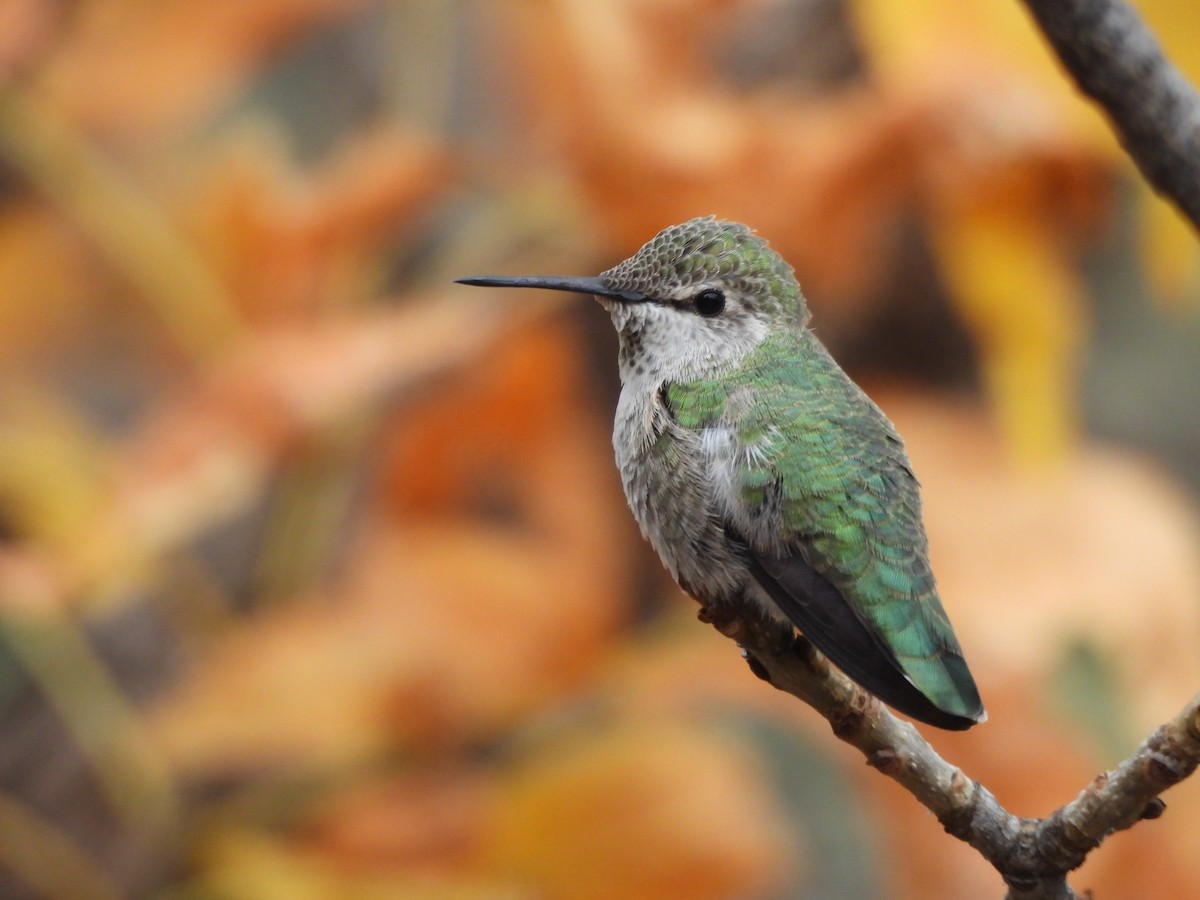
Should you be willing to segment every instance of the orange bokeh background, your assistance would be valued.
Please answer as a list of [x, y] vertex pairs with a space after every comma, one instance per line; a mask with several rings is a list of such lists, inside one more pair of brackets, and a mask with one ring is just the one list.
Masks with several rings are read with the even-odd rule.
[[[620, 494], [609, 439], [616, 385], [614, 337], [601, 311], [578, 299], [481, 293], [450, 282], [473, 273], [598, 273], [671, 223], [710, 213], [750, 223], [796, 266], [822, 338], [897, 423], [922, 482], [935, 572], [991, 716], [965, 735], [925, 730], [935, 747], [1019, 815], [1041, 816], [1062, 805], [1200, 689], [1199, 253], [1189, 227], [1144, 188], [1099, 115], [1077, 97], [1018, 4], [968, 0], [656, 0], [484, 2], [7, 0], [0, 11], [0, 894], [52, 898], [906, 898], [1002, 896], [1000, 878], [906, 794], [864, 764], [812, 711], [754, 678], [732, 644], [701, 623], [640, 538]], [[1072, 879], [1106, 898], [1187, 897], [1200, 876], [1200, 789], [1191, 781], [1168, 793], [1166, 815], [1113, 838]], [[1191, 78], [1200, 77], [1200, 17], [1164, 0], [1137, 3]]]

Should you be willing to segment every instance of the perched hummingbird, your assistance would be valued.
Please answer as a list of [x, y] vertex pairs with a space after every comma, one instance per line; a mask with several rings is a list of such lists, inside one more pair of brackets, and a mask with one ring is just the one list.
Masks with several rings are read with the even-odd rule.
[[848, 676], [902, 713], [939, 727], [961, 731], [986, 718], [977, 689], [934, 585], [917, 484], [900, 438], [885, 415], [841, 369], [808, 326], [810, 313], [791, 267], [746, 226], [706, 216], [664, 229], [627, 260], [596, 277], [473, 277], [458, 280], [468, 285], [554, 289], [593, 295], [609, 313], [619, 336], [620, 393], [612, 441], [627, 500], [642, 530], [678, 584], [707, 608], [753, 605], [775, 620], [795, 627]]

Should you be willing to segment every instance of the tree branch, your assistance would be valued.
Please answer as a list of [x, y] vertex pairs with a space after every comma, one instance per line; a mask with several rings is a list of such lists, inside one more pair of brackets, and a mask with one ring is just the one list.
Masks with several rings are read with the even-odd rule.
[[1014, 817], [986, 788], [940, 757], [911, 723], [897, 719], [876, 699], [853, 683], [801, 637], [795, 640], [779, 626], [735, 610], [701, 609], [700, 618], [739, 643], [755, 675], [815, 708], [829, 722], [836, 736], [861, 751], [869, 764], [900, 784], [936, 816], [947, 832], [972, 846], [995, 867], [1008, 885], [1010, 900], [1069, 900], [1075, 896], [1065, 879], [1108, 835], [1146, 818], [1157, 818], [1166, 808], [1157, 795], [1190, 775], [1200, 762], [1200, 694], [1195, 695], [1176, 717], [1153, 732], [1130, 757], [1111, 772], [1101, 774], [1072, 801], [1043, 819]]
[[1122, 144], [1150, 184], [1179, 207], [1196, 228], [1200, 230], [1200, 96], [1177, 69], [1165, 58], [1156, 40], [1134, 10], [1121, 0], [1023, 0], [1077, 86], [1104, 109]]

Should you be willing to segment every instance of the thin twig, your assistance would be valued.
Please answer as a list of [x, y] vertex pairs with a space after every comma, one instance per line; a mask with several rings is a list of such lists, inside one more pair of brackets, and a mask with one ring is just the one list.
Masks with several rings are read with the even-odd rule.
[[1157, 729], [1114, 771], [1101, 774], [1070, 803], [1042, 819], [1019, 819], [1004, 809], [988, 790], [938, 755], [912, 724], [897, 719], [878, 700], [861, 689], [835, 668], [802, 637], [793, 642], [774, 625], [734, 611], [701, 609], [700, 618], [739, 643], [757, 676], [812, 706], [829, 721], [836, 736], [861, 751], [868, 763], [901, 785], [936, 816], [947, 832], [972, 846], [997, 869], [1008, 886], [1011, 900], [1070, 900], [1075, 897], [1065, 878], [1111, 833], [1162, 813], [1164, 806], [1157, 796], [1192, 773], [1200, 760], [1200, 693], [1195, 696], [1174, 719]]
[[1196, 228], [1200, 230], [1200, 95], [1164, 56], [1156, 40], [1135, 11], [1122, 0], [1023, 0], [1061, 61], [1081, 90], [1102, 106], [1122, 144], [1151, 185], [1178, 206]]

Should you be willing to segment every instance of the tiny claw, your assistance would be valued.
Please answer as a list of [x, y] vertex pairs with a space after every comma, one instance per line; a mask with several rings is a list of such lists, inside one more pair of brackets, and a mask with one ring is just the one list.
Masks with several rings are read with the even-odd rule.
[[1156, 797], [1149, 801], [1139, 815], [1139, 819], [1143, 819], [1147, 820], [1156, 819], [1162, 816], [1166, 809], [1166, 804], [1161, 798]]
[[781, 656], [792, 652], [795, 647], [798, 640], [798, 634], [794, 627], [788, 627], [778, 631], [774, 643], [774, 654]]
[[697, 614], [699, 620], [711, 625], [720, 633], [735, 640], [744, 633], [746, 628], [745, 623], [734, 607], [721, 605], [702, 606]]
[[771, 679], [768, 671], [757, 658], [753, 656], [743, 648], [742, 655], [752, 672], [757, 678], [771, 685]]

